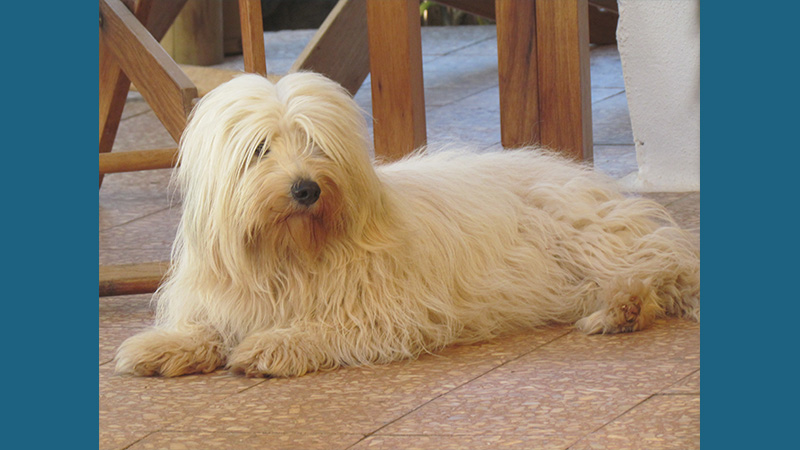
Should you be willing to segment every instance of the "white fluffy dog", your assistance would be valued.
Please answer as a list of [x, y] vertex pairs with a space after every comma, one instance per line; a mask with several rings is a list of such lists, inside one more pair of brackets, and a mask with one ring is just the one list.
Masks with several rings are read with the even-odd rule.
[[197, 104], [182, 138], [176, 179], [183, 196], [183, 214], [173, 251], [173, 264], [167, 280], [157, 293], [157, 325], [126, 340], [117, 352], [116, 370], [125, 374], [174, 376], [222, 367], [251, 376], [291, 376], [343, 366], [382, 363], [418, 356], [450, 344], [484, 340], [510, 331], [553, 323], [573, 323], [585, 333], [610, 333], [639, 330], [666, 313], [699, 320], [699, 254], [691, 236], [679, 228], [660, 205], [646, 199], [622, 197], [611, 181], [583, 167], [537, 148], [487, 153], [444, 151], [427, 155], [419, 153], [395, 163], [374, 166], [369, 158], [364, 117], [351, 97], [338, 84], [314, 73], [289, 74], [275, 83], [256, 75], [243, 75], [216, 88]]

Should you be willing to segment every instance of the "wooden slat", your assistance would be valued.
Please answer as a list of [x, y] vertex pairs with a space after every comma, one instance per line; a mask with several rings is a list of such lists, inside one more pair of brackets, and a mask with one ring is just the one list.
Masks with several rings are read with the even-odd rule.
[[358, 91], [370, 71], [369, 60], [369, 49], [367, 27], [366, 0], [339, 0], [293, 65], [291, 71], [307, 70], [321, 73], [336, 81], [344, 87], [353, 95]]
[[539, 113], [539, 88], [538, 75], [539, 67], [536, 42], [537, 36], [536, 7], [537, 1], [496, 0], [496, 9], [501, 132], [502, 145], [506, 148], [516, 148], [540, 142]]
[[156, 262], [150, 263], [129, 264], [108, 266], [99, 266], [99, 294], [101, 297], [105, 296], [128, 295], [148, 293], [154, 292], [158, 287], [164, 278], [169, 266], [169, 262]]
[[260, 0], [239, 0], [239, 6], [241, 22], [242, 43], [245, 71], [251, 73], [257, 73], [263, 75], [267, 74], [265, 55], [263, 26]]
[[167, 148], [163, 149], [157, 149], [117, 152], [100, 154], [99, 161], [99, 169], [101, 174], [137, 171], [170, 168], [174, 167], [177, 161], [178, 148]]
[[[130, 85], [130, 81], [120, 68], [113, 56], [111, 51], [104, 42], [102, 32], [100, 32], [99, 39], [99, 152], [103, 154], [111, 151], [116, 136]], [[127, 7], [132, 8], [137, 19], [146, 21], [152, 5], [152, 0], [140, 0], [135, 4]], [[103, 176], [102, 172], [99, 177], [99, 186], [102, 186]]]
[[101, 31], [104, 41], [113, 54], [120, 67], [136, 86], [172, 137], [178, 142], [186, 122], [186, 118], [192, 107], [192, 101], [197, 95], [196, 88], [147, 30], [119, 0], [100, 0], [100, 13], [102, 20]]
[[542, 144], [560, 151], [578, 160], [592, 160], [591, 91], [589, 68], [589, 50], [588, 5], [587, 0], [536, 0], [536, 41], [538, 65], [540, 135]]
[[389, 160], [400, 158], [426, 143], [426, 132], [421, 47], [419, 0], [367, 0], [367, 9], [375, 149], [376, 156]]

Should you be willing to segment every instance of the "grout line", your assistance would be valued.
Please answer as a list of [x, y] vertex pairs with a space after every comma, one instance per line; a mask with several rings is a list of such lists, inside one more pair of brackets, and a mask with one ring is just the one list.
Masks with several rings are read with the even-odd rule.
[[[620, 92], [617, 92], [606, 97], [601, 98], [596, 100], [592, 100], [591, 104], [594, 105], [603, 101], [611, 98], [621, 94], [625, 93], [624, 87]], [[595, 89], [619, 89], [617, 88], [613, 88], [595, 87]]]
[[132, 446], [138, 443], [148, 437], [152, 435], [158, 431], [152, 431], [150, 432], [138, 439], [123, 447], [122, 446], [122, 450], [126, 450], [130, 448]]
[[497, 39], [496, 35], [492, 36], [472, 42], [463, 46], [452, 50], [442, 54], [439, 55], [441, 56], [447, 56], [451, 54], [459, 51], [476, 45], [490, 40], [495, 40]]
[[568, 450], [572, 449], [573, 446], [585, 438], [599, 431], [618, 419], [637, 407], [643, 404], [652, 398], [657, 394], [650, 394], [650, 395], [626, 410], [620, 414], [611, 419], [596, 429], [582, 436], [575, 441], [566, 448]]
[[181, 417], [171, 421], [166, 421], [159, 427], [151, 431], [146, 435], [122, 448], [122, 450], [125, 450], [146, 438], [156, 433], [163, 432], [163, 433], [176, 432], [186, 432], [186, 430], [168, 430], [166, 429], [187, 417], [192, 417], [194, 413], [215, 404], [226, 401], [232, 397], [264, 383], [267, 379], [264, 379], [220, 399], [206, 403], [206, 404], [181, 412], [186, 413]]
[[604, 98], [592, 103], [592, 105], [594, 105], [605, 101], [611, 99], [620, 95], [625, 94], [625, 91], [623, 87], [623, 90], [617, 93]]
[[364, 440], [374, 435], [381, 430], [398, 421], [406, 417], [434, 401], [448, 394], [453, 392], [470, 383], [510, 363], [530, 354], [547, 345], [573, 332], [575, 328], [571, 328], [566, 332], [561, 334], [549, 341], [504, 362], [485, 371], [453, 388], [426, 401], [416, 407], [372, 431], [368, 432], [364, 437], [351, 445], [344, 450], [347, 450], [360, 443]]
[[[657, 396], [660, 396], [662, 391], [671, 387], [700, 370], [699, 367], [677, 381], [665, 387], [663, 387], [656, 392], [649, 395], [645, 398], [620, 414], [611, 419], [596, 429], [584, 435], [565, 448], [568, 450], [583, 439], [599, 431], [636, 408]], [[689, 394], [692, 395], [700, 395], [698, 394]]]
[[694, 375], [701, 370], [698, 368], [695, 370], [678, 380], [674, 383], [666, 387], [657, 393], [657, 394], [661, 394], [662, 393], [666, 390], [670, 389], [679, 383], [680, 383], [685, 380]]
[[99, 230], [102, 233], [111, 230], [115, 228], [120, 227], [127, 225], [144, 218], [149, 217], [154, 215], [171, 209], [174, 206], [170, 205], [163, 208], [132, 219], [125, 222], [114, 225], [105, 229]]
[[120, 123], [128, 120], [149, 113], [147, 112], [152, 112], [152, 108], [149, 108], [141, 112], [133, 114], [129, 116], [122, 118], [121, 117]]
[[[447, 103], [436, 105], [431, 105], [428, 107], [426, 107], [426, 112], [436, 110], [443, 107], [450, 106], [458, 102], [480, 94], [492, 89], [497, 88], [500, 84], [492, 84], [491, 86], [487, 87], [465, 95], [465, 96], [455, 99]], [[499, 114], [498, 119], [499, 121]]]

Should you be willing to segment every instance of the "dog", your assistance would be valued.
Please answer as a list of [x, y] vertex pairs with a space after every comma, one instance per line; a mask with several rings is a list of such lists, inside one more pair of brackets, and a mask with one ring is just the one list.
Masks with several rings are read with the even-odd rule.
[[516, 330], [568, 322], [587, 334], [627, 332], [644, 329], [660, 316], [673, 315], [699, 320], [699, 251], [693, 236], [679, 227], [661, 205], [647, 199], [623, 197], [612, 180], [540, 147], [482, 153], [461, 150], [419, 151], [395, 163], [375, 164], [369, 156], [365, 118], [344, 88], [319, 74], [299, 71], [273, 82], [254, 74], [241, 75], [211, 91], [194, 107], [182, 138], [174, 180], [182, 195], [182, 216], [173, 249], [171, 269], [156, 295], [156, 326], [124, 341], [116, 355], [116, 372], [144, 376], [207, 373], [222, 367], [247, 376], [289, 377], [345, 366], [379, 364], [416, 357], [451, 344], [482, 341]]

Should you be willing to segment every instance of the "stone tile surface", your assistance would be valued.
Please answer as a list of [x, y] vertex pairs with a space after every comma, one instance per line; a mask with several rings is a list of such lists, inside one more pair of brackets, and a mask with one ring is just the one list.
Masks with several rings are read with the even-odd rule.
[[690, 362], [699, 367], [700, 349], [700, 324], [686, 319], [672, 318], [658, 319], [653, 326], [639, 332], [602, 335], [586, 335], [577, 331], [570, 333], [530, 354], [528, 358], [544, 361], [645, 361], [665, 360]]
[[618, 450], [660, 449], [691, 450], [700, 448], [700, 395], [687, 395], [685, 396], [655, 396], [642, 403], [597, 431], [584, 438], [571, 447], [570, 450], [607, 449], [612, 448]]
[[267, 429], [275, 433], [322, 433], [366, 434], [391, 422], [437, 397], [443, 395], [483, 374], [564, 334], [567, 330], [563, 326], [514, 335], [488, 343], [451, 347], [433, 355], [425, 355], [414, 361], [401, 361], [382, 366], [346, 368], [324, 373], [315, 373], [292, 379], [271, 379], [235, 397], [235, 402], [220, 402], [167, 428], [171, 431], [256, 432]]
[[128, 432], [117, 430], [110, 430], [101, 428], [99, 432], [99, 450], [122, 450], [127, 449], [134, 443], [142, 439], [151, 433], [146, 431], [134, 432]]
[[154, 433], [130, 446], [130, 450], [190, 449], [219, 450], [233, 449], [240, 450], [343, 450], [349, 448], [364, 436], [358, 435], [326, 434], [293, 434], [247, 433], [175, 432], [163, 431]]
[[351, 448], [355, 450], [496, 450], [500, 449], [519, 450], [563, 450], [563, 440], [559, 439], [548, 440], [536, 435], [505, 435], [486, 433], [479, 435], [394, 435], [382, 434], [369, 436]]
[[192, 375], [174, 378], [146, 377], [135, 377], [124, 375], [113, 375], [113, 364], [107, 364], [100, 367], [99, 388], [99, 427], [102, 431], [118, 433], [135, 433], [160, 430], [172, 423], [206, 410], [209, 405], [264, 382], [264, 380], [239, 377], [234, 377], [223, 371], [219, 371], [206, 375]]
[[631, 173], [638, 171], [638, 166], [633, 145], [594, 145], [593, 152], [593, 162], [595, 170], [606, 174], [616, 179], [621, 178]]
[[634, 143], [626, 96], [623, 92], [600, 101], [592, 103], [593, 141], [595, 145], [632, 145]]
[[699, 234], [700, 228], [700, 192], [693, 192], [667, 205], [667, 209], [669, 210], [676, 222], [684, 228], [695, 231]]
[[181, 212], [179, 208], [167, 208], [100, 232], [99, 240], [100, 256], [100, 264], [117, 264], [148, 261], [165, 261], [169, 259], [172, 245], [176, 234]]
[[138, 295], [114, 296], [100, 298], [99, 313], [99, 321], [101, 327], [139, 328], [149, 326], [153, 324], [154, 316], [154, 305], [151, 305], [152, 294], [140, 294]]
[[668, 361], [544, 361], [532, 359], [533, 352], [430, 402], [377, 432], [376, 434], [403, 435], [469, 435], [498, 434], [504, 436], [524, 435], [535, 439], [533, 446], [559, 446], [564, 448], [619, 416], [643, 401], [653, 392], [672, 384], [692, 371], [691, 363]]

